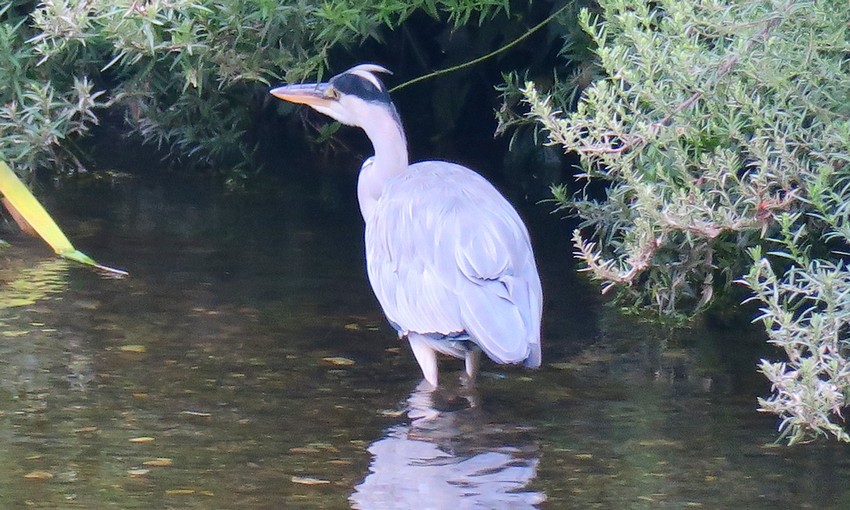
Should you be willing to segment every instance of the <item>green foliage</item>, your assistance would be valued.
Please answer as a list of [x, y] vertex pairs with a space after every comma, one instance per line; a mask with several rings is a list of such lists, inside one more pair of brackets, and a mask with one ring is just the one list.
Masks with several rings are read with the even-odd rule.
[[[548, 23], [549, 38], [560, 41], [562, 45], [558, 56], [565, 64], [551, 69], [546, 65], [533, 80], [538, 84], [545, 83], [549, 98], [558, 110], [570, 110], [577, 99], [579, 93], [593, 81], [601, 77], [596, 62], [591, 38], [582, 29], [577, 17], [580, 12], [595, 12], [596, 2], [589, 0], [573, 0], [555, 12], [555, 23]], [[497, 87], [502, 96], [502, 106], [496, 114], [498, 122], [497, 134], [504, 134], [512, 131], [512, 144], [525, 128], [529, 127], [534, 130], [533, 136], [536, 142], [540, 125], [519, 109], [519, 104], [524, 101], [523, 85], [529, 78], [529, 71], [525, 70], [523, 78], [518, 71], [503, 73], [503, 83]]]
[[595, 44], [601, 78], [584, 91], [573, 114], [563, 112], [563, 97], [543, 97], [531, 82], [523, 90], [534, 116], [548, 132], [550, 141], [580, 155], [584, 180], [606, 183], [606, 196], [556, 189], [560, 205], [573, 211], [583, 220], [573, 239], [577, 254], [591, 275], [603, 283], [603, 291], [616, 290], [621, 303], [637, 308], [653, 307], [660, 315], [689, 316], [707, 307], [715, 294], [741, 278], [763, 305], [761, 318], [773, 343], [784, 348], [789, 360], [779, 364], [763, 359], [760, 369], [773, 384], [774, 396], [759, 401], [763, 409], [782, 416], [781, 428], [793, 442], [822, 433], [850, 441], [839, 421], [850, 390], [848, 307], [850, 280], [847, 267], [850, 139], [850, 29], [846, 22], [846, 3], [781, 0], [750, 0], [741, 2], [664, 0], [651, 3], [633, 0], [601, 0], [601, 17], [584, 10], [579, 23]]
[[[299, 0], [283, 2], [275, 0], [42, 0], [36, 5], [19, 1], [0, 10], [0, 78], [10, 86], [0, 92], [5, 109], [0, 115], [0, 151], [19, 168], [31, 169], [59, 159], [62, 138], [83, 132], [97, 120], [95, 109], [106, 106], [122, 108], [131, 131], [176, 157], [210, 166], [250, 167], [254, 150], [245, 135], [270, 83], [282, 81], [300, 81], [323, 72], [331, 48], [358, 44], [367, 38], [379, 38], [382, 30], [396, 28], [418, 8], [457, 25], [482, 20], [509, 7], [506, 0], [421, 0], [417, 2], [349, 0]], [[92, 81], [105, 91], [93, 93]]]
[[0, 154], [23, 174], [27, 174], [39, 166], [49, 163], [59, 166], [77, 165], [77, 158], [62, 144], [67, 138], [84, 134], [97, 120], [93, 110], [101, 105], [99, 92], [94, 92], [92, 83], [84, 76], [75, 76], [64, 68], [49, 69], [45, 66], [37, 67], [37, 56], [31, 44], [26, 40], [29, 34], [25, 17], [16, 14], [19, 4], [10, 3], [0, 9], [0, 83], [4, 83], [0, 90]]
[[358, 38], [371, 37], [381, 39], [380, 28], [385, 27], [398, 27], [417, 10], [422, 10], [435, 19], [439, 19], [443, 13], [447, 14], [448, 22], [456, 27], [468, 24], [476, 17], [479, 25], [496, 13], [509, 10], [509, 2], [505, 0], [424, 0], [368, 2], [361, 0], [330, 0], [319, 4], [317, 16], [324, 21], [318, 38], [339, 42], [349, 42]]

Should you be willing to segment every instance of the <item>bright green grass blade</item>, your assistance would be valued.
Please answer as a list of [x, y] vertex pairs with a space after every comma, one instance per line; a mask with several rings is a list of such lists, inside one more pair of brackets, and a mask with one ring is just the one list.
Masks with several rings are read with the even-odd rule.
[[128, 276], [128, 272], [100, 264], [79, 250], [73, 250], [75, 251], [59, 253], [59, 255], [67, 259], [71, 260], [92, 266], [99, 270], [105, 271], [117, 276], [123, 277]]
[[0, 161], [0, 192], [11, 204], [14, 208], [41, 238], [51, 246], [57, 254], [75, 250], [71, 243], [46, 211], [29, 190], [5, 162]]
[[119, 276], [127, 276], [127, 272], [101, 265], [83, 253], [75, 249], [71, 243], [55, 222], [43, 207], [6, 163], [0, 160], [0, 193], [19, 216], [48, 244], [52, 247], [57, 254], [65, 258], [76, 261]]

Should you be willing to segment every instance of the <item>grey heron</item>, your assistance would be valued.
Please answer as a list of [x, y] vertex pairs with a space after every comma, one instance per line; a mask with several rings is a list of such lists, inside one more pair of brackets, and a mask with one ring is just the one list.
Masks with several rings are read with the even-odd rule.
[[363, 163], [358, 177], [357, 196], [365, 227], [366, 262], [369, 280], [387, 318], [402, 339], [406, 337], [426, 380], [435, 388], [438, 383], [437, 352], [465, 360], [466, 375], [472, 380], [477, 374], [481, 349], [495, 362], [538, 368], [541, 363], [540, 329], [542, 309], [542, 290], [527, 229], [514, 208], [486, 179], [462, 165], [441, 161], [408, 162], [408, 148], [402, 124], [385, 86], [375, 73], [390, 73], [376, 64], [361, 64], [331, 78], [328, 82], [285, 85], [271, 90], [271, 95], [291, 103], [305, 104], [343, 124], [362, 128], [371, 142], [375, 153]]

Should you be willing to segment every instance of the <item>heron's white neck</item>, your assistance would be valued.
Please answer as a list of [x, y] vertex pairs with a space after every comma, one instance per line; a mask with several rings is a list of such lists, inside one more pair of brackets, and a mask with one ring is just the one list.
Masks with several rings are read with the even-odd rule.
[[362, 166], [358, 181], [358, 200], [364, 221], [368, 221], [376, 204], [383, 192], [386, 181], [406, 171], [408, 167], [408, 155], [406, 139], [402, 127], [394, 110], [381, 106], [375, 106], [375, 111], [369, 116], [370, 122], [362, 126], [373, 146], [375, 155]]

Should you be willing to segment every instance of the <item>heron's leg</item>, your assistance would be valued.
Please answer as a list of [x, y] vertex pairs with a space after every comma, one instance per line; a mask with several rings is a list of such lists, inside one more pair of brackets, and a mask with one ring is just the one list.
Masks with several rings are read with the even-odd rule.
[[409, 342], [415, 357], [422, 371], [425, 378], [432, 386], [436, 388], [438, 384], [438, 371], [436, 354], [435, 350], [431, 347], [429, 340], [415, 333], [409, 333], [408, 338]]
[[441, 413], [434, 407], [433, 394], [437, 389], [424, 379], [419, 382], [416, 388], [410, 395], [407, 400], [408, 416], [412, 421], [411, 425], [415, 427], [434, 420], [439, 417]]
[[479, 370], [480, 360], [480, 355], [481, 351], [477, 348], [470, 348], [465, 354], [465, 368], [467, 377], [469, 382], [474, 382], [477, 376]]

